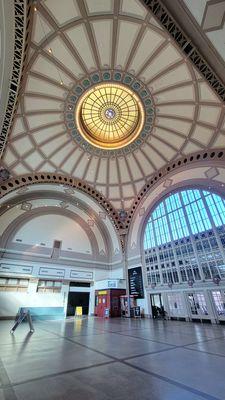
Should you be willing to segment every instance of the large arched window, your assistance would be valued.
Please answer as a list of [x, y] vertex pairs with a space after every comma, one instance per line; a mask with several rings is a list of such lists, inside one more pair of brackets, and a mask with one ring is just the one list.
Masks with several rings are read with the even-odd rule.
[[144, 248], [148, 282], [150, 284], [165, 283], [174, 283], [215, 278], [225, 278], [225, 201], [219, 196], [208, 191], [200, 190], [184, 190], [169, 196], [158, 205], [152, 213], [146, 225], [144, 236]]

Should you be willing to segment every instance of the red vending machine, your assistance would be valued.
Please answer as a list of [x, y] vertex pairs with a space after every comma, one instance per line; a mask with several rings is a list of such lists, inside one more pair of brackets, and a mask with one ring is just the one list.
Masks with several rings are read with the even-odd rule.
[[[96, 290], [95, 293], [95, 316], [102, 317], [104, 317], [108, 315], [110, 317], [120, 317], [121, 315], [120, 298], [121, 295], [125, 295], [126, 291], [125, 289], [107, 289], [105, 290]], [[109, 313], [106, 313], [108, 309]]]

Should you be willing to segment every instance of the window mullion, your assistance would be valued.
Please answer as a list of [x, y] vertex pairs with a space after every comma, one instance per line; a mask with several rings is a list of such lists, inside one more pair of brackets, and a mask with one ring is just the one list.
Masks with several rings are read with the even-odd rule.
[[183, 210], [185, 217], [189, 232], [191, 243], [193, 247], [195, 257], [198, 262], [199, 271], [200, 271], [201, 280], [204, 280], [204, 276], [201, 264], [198, 256], [198, 252], [196, 246], [195, 239], [194, 241], [194, 236], [193, 236], [190, 224], [187, 213], [182, 197], [180, 193], [179, 192], [180, 199], [183, 209]]
[[170, 224], [167, 211], [166, 204], [165, 205], [166, 212], [165, 214], [169, 231], [169, 232], [171, 239], [171, 245], [174, 257], [176, 267], [179, 279], [179, 282], [182, 282], [182, 279], [179, 264], [177, 256], [175, 249], [174, 242], [173, 238], [172, 231]]
[[158, 245], [156, 240], [156, 236], [154, 223], [154, 221], [152, 225], [153, 227], [153, 233], [155, 238], [156, 250], [157, 261], [159, 274], [160, 274], [160, 278], [161, 284], [163, 283], [163, 279], [162, 275], [161, 264], [159, 254], [159, 250]]
[[223, 259], [224, 265], [225, 263], [225, 254], [224, 249], [221, 242], [216, 226], [207, 203], [205, 198], [203, 194], [200, 192], [202, 200], [206, 210], [207, 215], [211, 223], [213, 231], [217, 241], [219, 248], [220, 251]]

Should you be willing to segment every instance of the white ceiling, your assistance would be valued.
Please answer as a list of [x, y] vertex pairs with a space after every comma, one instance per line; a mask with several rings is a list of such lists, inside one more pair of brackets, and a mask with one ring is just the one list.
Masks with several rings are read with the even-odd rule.
[[[55, 172], [69, 175], [86, 181], [108, 198], [117, 209], [123, 208], [129, 209], [138, 193], [152, 174], [172, 160], [205, 148], [224, 147], [225, 131], [224, 107], [221, 101], [176, 46], [167, 34], [138, 0], [46, 0], [38, 3], [34, 12], [32, 39], [29, 52], [29, 61], [26, 78], [24, 82], [23, 94], [20, 98], [18, 110], [3, 158], [3, 165], [10, 170], [13, 176], [36, 172]], [[138, 149], [128, 155], [115, 158], [107, 158], [91, 155], [79, 147], [66, 129], [64, 122], [64, 106], [68, 92], [77, 81], [92, 72], [111, 68], [129, 72], [145, 83], [152, 95], [155, 106], [155, 118], [153, 130], [144, 144]]]

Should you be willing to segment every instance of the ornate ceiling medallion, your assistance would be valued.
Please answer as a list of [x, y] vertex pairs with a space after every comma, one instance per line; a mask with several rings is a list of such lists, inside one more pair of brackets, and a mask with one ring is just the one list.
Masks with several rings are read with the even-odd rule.
[[74, 139], [81, 148], [95, 155], [109, 157], [127, 154], [136, 149], [143, 143], [151, 132], [154, 119], [154, 110], [153, 101], [148, 89], [145, 85], [130, 74], [120, 71], [105, 71], [94, 73], [82, 80], [73, 87], [67, 98], [65, 113], [65, 121], [68, 129]]
[[142, 103], [138, 96], [131, 90], [124, 85], [113, 83], [101, 83], [86, 91], [83, 96], [79, 99], [75, 112], [75, 118], [79, 131], [86, 140], [94, 146], [105, 149], [117, 149], [125, 146], [133, 142], [138, 136], [143, 126], [145, 117]]

